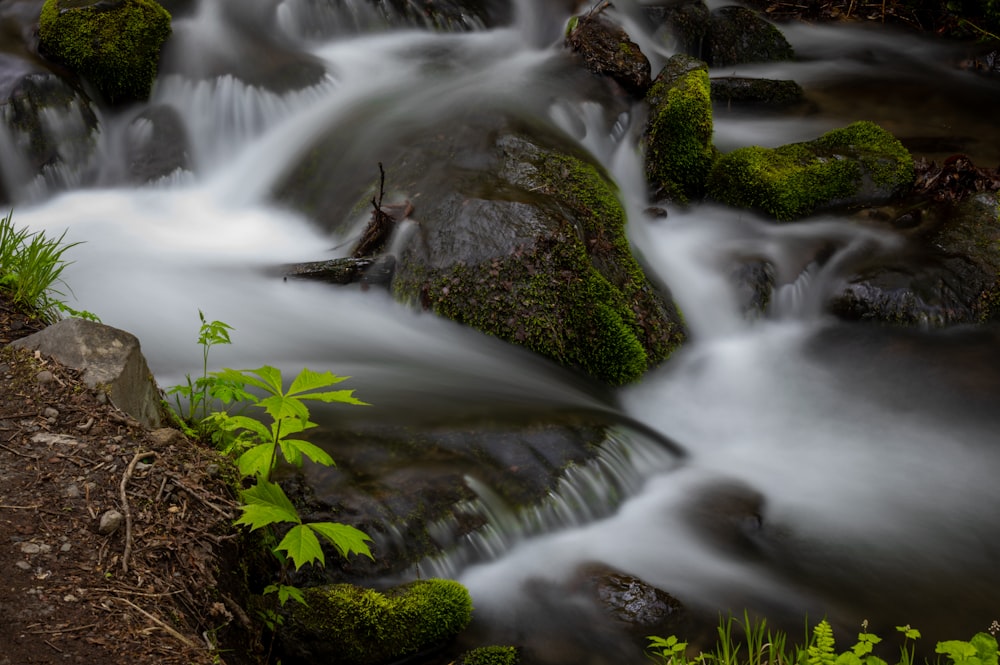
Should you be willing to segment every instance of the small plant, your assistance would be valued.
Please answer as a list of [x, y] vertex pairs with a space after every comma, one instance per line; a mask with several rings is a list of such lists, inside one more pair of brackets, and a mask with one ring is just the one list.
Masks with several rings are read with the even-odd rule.
[[61, 313], [96, 320], [96, 316], [89, 312], [73, 310], [62, 299], [66, 296], [56, 285], [66, 286], [61, 277], [62, 272], [69, 263], [63, 259], [63, 254], [80, 243], [64, 243], [65, 232], [55, 239], [49, 238], [41, 231], [35, 233], [13, 227], [12, 212], [0, 219], [0, 289], [10, 298], [14, 305], [48, 323], [58, 320]]

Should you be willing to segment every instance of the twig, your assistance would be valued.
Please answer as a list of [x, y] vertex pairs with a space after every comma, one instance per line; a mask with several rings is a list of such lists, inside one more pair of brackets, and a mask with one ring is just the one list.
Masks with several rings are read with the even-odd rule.
[[52, 629], [48, 630], [30, 631], [27, 634], [55, 634], [77, 632], [96, 627], [100, 624], [93, 623], [88, 625], [72, 628]]
[[[177, 474], [168, 471], [164, 474], [171, 479], [175, 485], [181, 488], [189, 495], [197, 499], [202, 503], [216, 512], [226, 519], [233, 519], [232, 513], [214, 503], [211, 502], [190, 487], [183, 483]], [[160, 498], [158, 493], [157, 498]]]
[[59, 653], [63, 653], [63, 650], [57, 647], [48, 640], [43, 640], [44, 643], [54, 650]]
[[38, 456], [22, 453], [7, 446], [3, 444], [0, 444], [0, 448], [2, 448], [14, 454], [19, 456], [24, 457], [31, 459], [38, 459]]
[[126, 528], [126, 537], [122, 561], [123, 576], [128, 573], [128, 563], [132, 548], [132, 520], [130, 508], [128, 502], [126, 491], [127, 484], [134, 472], [135, 468], [140, 459], [157, 456], [154, 452], [141, 452], [135, 454], [132, 459], [123, 475], [120, 485], [120, 497], [125, 518]]
[[196, 644], [171, 627], [163, 621], [130, 601], [124, 598], [115, 597], [115, 599], [120, 601], [132, 607], [154, 622], [164, 630], [190, 648], [199, 649], [200, 647]]
[[0, 504], [0, 509], [19, 510], [36, 510], [40, 507], [39, 505], [27, 506], [5, 505]]

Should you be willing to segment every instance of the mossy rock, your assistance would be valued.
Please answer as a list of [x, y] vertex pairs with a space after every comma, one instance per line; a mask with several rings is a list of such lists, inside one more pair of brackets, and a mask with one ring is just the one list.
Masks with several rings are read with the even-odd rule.
[[171, 15], [153, 0], [44, 0], [39, 23], [40, 45], [45, 54], [62, 63], [93, 85], [109, 103], [115, 104], [148, 99], [156, 76], [161, 48], [171, 32]]
[[610, 77], [621, 85], [624, 89], [638, 98], [642, 98], [651, 83], [651, 65], [636, 43], [630, 39], [624, 28], [598, 14], [589, 14], [572, 19], [565, 42], [566, 46], [581, 57], [588, 69], [598, 75]]
[[761, 17], [754, 11], [745, 7], [729, 6], [713, 10], [704, 56], [710, 66], [718, 68], [750, 63], [785, 61], [794, 59], [794, 51], [779, 29]]
[[909, 153], [893, 135], [871, 122], [862, 121], [827, 133], [813, 141], [791, 144], [772, 149], [755, 146], [740, 148], [718, 159], [708, 179], [708, 196], [717, 201], [737, 207], [754, 209], [782, 221], [797, 219], [824, 209], [879, 204], [889, 201], [911, 185], [914, 177], [913, 162]]
[[341, 584], [305, 589], [304, 594], [307, 605], [291, 602], [286, 606], [287, 618], [279, 633], [283, 649], [288, 659], [337, 665], [376, 665], [395, 661], [442, 646], [451, 640], [471, 622], [472, 605], [471, 598], [464, 586], [452, 580], [429, 579], [416, 581], [381, 592], [349, 584]]
[[458, 665], [518, 665], [520, 662], [520, 654], [518, 649], [513, 646], [504, 646], [494, 645], [473, 649], [463, 654], [458, 661]]
[[774, 107], [783, 107], [799, 103], [804, 100], [804, 90], [794, 81], [751, 78], [745, 77], [728, 76], [711, 78], [711, 98], [718, 105], [748, 105]]
[[717, 153], [712, 143], [713, 118], [708, 65], [686, 55], [675, 55], [668, 61], [651, 86], [646, 97], [649, 108], [649, 117], [644, 136], [647, 178], [656, 198], [685, 203], [703, 196], [707, 177]]

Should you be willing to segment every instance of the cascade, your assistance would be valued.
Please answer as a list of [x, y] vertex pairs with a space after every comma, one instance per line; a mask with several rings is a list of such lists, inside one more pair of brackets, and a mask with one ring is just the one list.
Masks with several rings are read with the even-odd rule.
[[[652, 217], [636, 138], [643, 118], [638, 108], [609, 114], [561, 76], [559, 43], [568, 14], [564, 3], [516, 0], [511, 25], [487, 29], [471, 19], [451, 33], [384, 19], [366, 2], [279, 1], [253, 30], [277, 29], [276, 45], [322, 72], [306, 85], [286, 90], [202, 65], [220, 52], [223, 65], [246, 44], [219, 3], [203, 0], [200, 12], [178, 21], [178, 30], [203, 47], [170, 61], [149, 106], [169, 106], [179, 114], [191, 145], [191, 168], [143, 186], [122, 181], [123, 164], [105, 164], [101, 186], [80, 186], [92, 164], [18, 186], [14, 222], [77, 242], [64, 275], [72, 290], [69, 304], [136, 334], [161, 386], [200, 370], [195, 344], [198, 309], [235, 327], [234, 346], [213, 348], [212, 364], [234, 367], [326, 368], [352, 377], [351, 387], [374, 407], [350, 418], [417, 426], [456, 417], [506, 419], [572, 410], [602, 414], [622, 423], [590, 465], [573, 466], [541, 505], [512, 510], [470, 469], [465, 483], [477, 495], [461, 509], [481, 517], [488, 527], [459, 540], [447, 519], [430, 526], [431, 535], [452, 545], [441, 557], [424, 560], [409, 574], [454, 576], [470, 588], [482, 626], [496, 626], [496, 641], [529, 633], [540, 612], [592, 621], [574, 597], [556, 598], [583, 566], [598, 562], [642, 579], [707, 612], [748, 607], [792, 617], [824, 615], [853, 629], [861, 618], [971, 633], [995, 619], [1000, 540], [993, 523], [1000, 512], [998, 414], [992, 402], [1000, 377], [998, 353], [976, 335], [927, 331], [890, 331], [836, 323], [823, 313], [823, 304], [862, 255], [892, 251], [898, 239], [831, 217], [778, 226], [747, 213], [703, 203]], [[346, 240], [274, 200], [274, 190], [314, 146], [329, 138], [341, 160], [325, 178], [335, 185], [374, 177], [380, 149], [410, 140], [453, 108], [510, 110], [556, 128], [605, 165], [619, 187], [633, 247], [654, 280], [671, 291], [692, 334], [685, 348], [637, 384], [611, 395], [547, 361], [460, 325], [402, 308], [384, 294], [277, 279], [275, 265], [333, 257]], [[788, 31], [802, 62], [740, 68], [740, 73], [791, 78], [833, 91], [844, 77], [871, 77], [875, 60], [892, 76], [922, 67], [927, 42], [885, 33], [799, 26]], [[719, 148], [797, 142], [857, 118], [843, 111], [804, 117], [722, 114], [715, 123]], [[747, 259], [769, 263], [777, 284], [768, 313], [750, 320], [728, 271]], [[139, 108], [102, 120], [99, 160], [114, 160], [125, 132], [144, 132]], [[685, 450], [683, 461], [648, 436], [628, 432], [632, 422]], [[986, 137], [974, 145], [989, 164], [991, 131], [979, 119], [969, 124]], [[944, 90], [961, 86], [950, 71], [932, 69]], [[639, 35], [660, 60], [670, 53], [653, 35]], [[0, 130], [0, 152], [18, 151], [12, 137]], [[78, 122], [77, 118], [51, 118], [53, 132]], [[640, 5], [622, 1], [620, 11], [630, 21]], [[973, 80], [971, 95], [988, 94]], [[346, 418], [320, 409], [318, 418]]]

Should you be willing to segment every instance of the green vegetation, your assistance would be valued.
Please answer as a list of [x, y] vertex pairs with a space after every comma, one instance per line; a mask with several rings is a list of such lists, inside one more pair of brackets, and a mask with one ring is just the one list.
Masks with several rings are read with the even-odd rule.
[[81, 243], [64, 243], [65, 232], [56, 238], [49, 238], [41, 231], [33, 233], [24, 228], [18, 229], [12, 223], [13, 212], [0, 219], [0, 290], [25, 314], [39, 319], [46, 323], [54, 323], [63, 313], [96, 321], [96, 316], [89, 312], [74, 310], [63, 301], [65, 293], [58, 289], [60, 285], [67, 288], [60, 275], [68, 264], [63, 258], [64, 253]]
[[[297, 570], [306, 564], [326, 565], [320, 538], [332, 545], [345, 558], [357, 553], [372, 558], [367, 542], [371, 539], [361, 531], [349, 525], [332, 522], [303, 522], [297, 510], [280, 485], [271, 481], [271, 474], [282, 460], [294, 466], [301, 466], [305, 457], [321, 465], [334, 465], [333, 460], [323, 449], [297, 436], [313, 427], [306, 401], [360, 405], [366, 404], [354, 397], [352, 390], [325, 390], [348, 378], [302, 369], [286, 391], [280, 370], [270, 366], [247, 370], [224, 369], [218, 372], [207, 373], [209, 349], [214, 345], [231, 343], [229, 332], [233, 327], [220, 321], [208, 321], [199, 310], [201, 324], [198, 342], [203, 347], [203, 375], [194, 381], [188, 375], [186, 385], [173, 388], [168, 392], [178, 395], [178, 415], [183, 418], [179, 397], [189, 399], [188, 426], [206, 433], [228, 453], [236, 456], [236, 464], [241, 476], [253, 483], [240, 490], [242, 516], [234, 522], [253, 531], [263, 529], [272, 543], [284, 532], [272, 551], [281, 565], [278, 583], [267, 585], [264, 595], [274, 594], [282, 607], [290, 597], [304, 603], [301, 589], [285, 584], [290, 564]], [[209, 400], [217, 400], [225, 406], [238, 401], [263, 412], [270, 424], [248, 416], [220, 410], [209, 411]], [[263, 614], [272, 629], [282, 618], [272, 609]], [[199, 408], [204, 416], [198, 419]]]
[[416, 580], [381, 593], [349, 584], [340, 584], [303, 590], [307, 605], [298, 604], [291, 607], [286, 629], [291, 641], [322, 635], [323, 643], [311, 651], [318, 662], [328, 656], [330, 661], [346, 665], [374, 665], [381, 663], [394, 662], [451, 639], [467, 626], [471, 620], [472, 602], [467, 590], [458, 582], [442, 579]]
[[465, 653], [460, 660], [461, 665], [517, 665], [520, 661], [520, 655], [518, 649], [512, 646], [486, 646], [470, 650]]
[[[786, 633], [769, 629], [765, 618], [755, 622], [745, 612], [741, 621], [730, 617], [721, 621], [717, 629], [718, 639], [714, 651], [688, 657], [688, 644], [675, 637], [648, 636], [647, 654], [653, 661], [666, 665], [701, 665], [709, 661], [716, 665], [888, 665], [888, 661], [875, 654], [876, 647], [883, 641], [881, 637], [868, 631], [868, 621], [862, 622], [862, 629], [853, 645], [846, 650], [838, 652], [832, 627], [825, 619], [815, 625], [803, 645], [789, 645]], [[998, 648], [996, 638], [990, 633], [979, 632], [968, 641], [952, 640], [937, 643], [935, 653], [943, 655], [951, 665], [998, 665]], [[896, 660], [897, 665], [913, 665], [915, 661], [915, 643], [921, 636], [920, 631], [908, 625], [895, 626], [902, 640]], [[742, 627], [742, 636], [734, 633], [734, 623]], [[994, 634], [1000, 626], [996, 621], [989, 629]]]
[[856, 200], [885, 200], [913, 182], [913, 164], [911, 156], [895, 137], [873, 123], [864, 121], [828, 133], [811, 142], [790, 144], [772, 149], [753, 146], [738, 149], [718, 159], [712, 169], [708, 182], [708, 194], [711, 198], [730, 205], [758, 210], [784, 222], [810, 214], [823, 207], [848, 204]]
[[153, 0], [124, 0], [119, 6], [84, 0], [45, 0], [39, 20], [39, 34], [43, 51], [89, 81], [111, 104], [147, 99], [156, 76], [161, 47], [171, 32], [171, 15]]
[[703, 197], [706, 180], [717, 153], [712, 143], [713, 119], [708, 66], [687, 56], [674, 56], [651, 86], [646, 98], [650, 106], [650, 118], [646, 129], [647, 177], [657, 197], [663, 197], [682, 204]]

